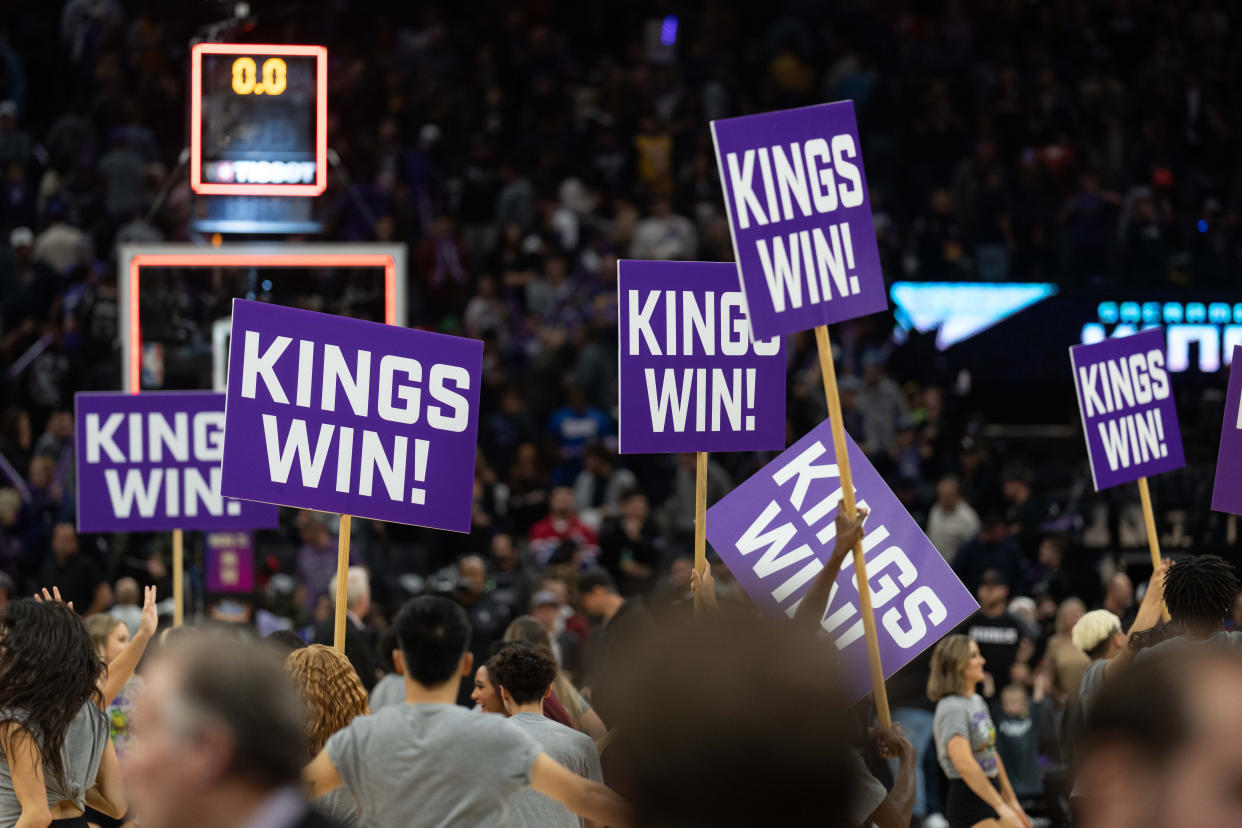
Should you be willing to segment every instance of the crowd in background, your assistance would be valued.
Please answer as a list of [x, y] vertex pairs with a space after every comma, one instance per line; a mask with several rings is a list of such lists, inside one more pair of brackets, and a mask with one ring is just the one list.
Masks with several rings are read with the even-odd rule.
[[[534, 615], [549, 634], [568, 682], [587, 688], [593, 664], [608, 663], [605, 622], [621, 611], [684, 612], [690, 595], [694, 457], [616, 455], [616, 259], [732, 259], [707, 121], [715, 118], [847, 98], [855, 101], [886, 279], [1049, 280], [1075, 285], [1220, 286], [1240, 266], [1237, 40], [1235, 2], [1099, 2], [764, 4], [518, 4], [383, 10], [358, 2], [317, 3], [313, 11], [261, 8], [249, 40], [324, 42], [330, 50], [330, 144], [342, 160], [317, 208], [328, 240], [404, 242], [410, 248], [410, 324], [483, 339], [485, 348], [472, 530], [465, 536], [355, 520], [349, 656], [368, 690], [394, 666], [380, 639], [401, 603], [419, 593], [450, 596], [467, 611], [478, 664], [519, 616]], [[75, 527], [72, 392], [114, 388], [119, 369], [115, 251], [121, 241], [190, 240], [194, 202], [178, 158], [184, 142], [185, 72], [190, 38], [225, 12], [209, 4], [171, 20], [157, 3], [70, 0], [62, 7], [18, 1], [0, 12], [0, 240], [0, 526], [0, 590], [9, 598], [54, 583], [82, 614], [110, 610], [136, 634], [142, 586], [171, 594], [166, 536], [78, 536]], [[1083, 550], [1082, 459], [1048, 470], [1032, 446], [987, 440], [970, 395], [947, 365], [910, 365], [894, 358], [885, 316], [841, 326], [837, 354], [847, 428], [983, 607], [964, 628], [988, 660], [986, 687], [1020, 795], [1038, 799], [1063, 762], [1055, 724], [1073, 699], [1085, 657], [1067, 637], [1084, 609], [1107, 608], [1128, 628], [1137, 598], [1112, 515], [1104, 553]], [[338, 532], [334, 517], [283, 509], [280, 529], [255, 537], [256, 590], [245, 595], [208, 593], [192, 566], [191, 606], [215, 620], [327, 640]], [[788, 339], [788, 434], [800, 436], [826, 416], [811, 337]], [[894, 678], [890, 694], [925, 769], [931, 720], [926, 657]], [[228, 298], [170, 291], [158, 308], [170, 342], [207, 343], [212, 309]], [[375, 290], [343, 288], [325, 275], [280, 301], [350, 315], [374, 314]], [[772, 457], [761, 454], [711, 457], [707, 494], [713, 502]], [[712, 556], [721, 601], [746, 601], [725, 567]], [[915, 814], [933, 813], [925, 780]], [[192, 558], [202, 563], [202, 538], [189, 537]], [[591, 585], [603, 571], [617, 592]]]

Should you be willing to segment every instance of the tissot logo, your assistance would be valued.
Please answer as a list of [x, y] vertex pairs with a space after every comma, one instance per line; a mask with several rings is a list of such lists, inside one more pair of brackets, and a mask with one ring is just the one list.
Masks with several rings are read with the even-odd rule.
[[217, 161], [205, 165], [206, 180], [211, 183], [242, 184], [309, 184], [314, 182], [316, 174], [316, 163], [312, 161]]

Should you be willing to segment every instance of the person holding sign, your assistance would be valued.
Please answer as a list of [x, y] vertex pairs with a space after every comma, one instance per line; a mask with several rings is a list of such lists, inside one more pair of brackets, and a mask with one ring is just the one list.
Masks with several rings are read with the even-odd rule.
[[927, 695], [937, 703], [933, 729], [939, 764], [949, 780], [945, 811], [951, 828], [988, 828], [999, 825], [1005, 828], [1031, 828], [1031, 823], [1021, 807], [996, 748], [995, 728], [986, 701], [974, 690], [984, 678], [985, 661], [975, 642], [963, 635], [950, 635], [940, 641], [933, 652]]

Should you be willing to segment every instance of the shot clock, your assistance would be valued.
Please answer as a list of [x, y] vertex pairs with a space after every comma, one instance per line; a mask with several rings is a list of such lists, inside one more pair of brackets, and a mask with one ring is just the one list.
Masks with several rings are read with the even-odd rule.
[[315, 196], [326, 188], [327, 53], [324, 46], [200, 43], [191, 50], [190, 174], [192, 190], [201, 195]]

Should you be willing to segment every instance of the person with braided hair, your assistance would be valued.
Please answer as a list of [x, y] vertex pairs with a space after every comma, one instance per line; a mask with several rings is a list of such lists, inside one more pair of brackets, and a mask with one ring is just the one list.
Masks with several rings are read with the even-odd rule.
[[1239, 583], [1232, 565], [1217, 555], [1203, 554], [1180, 561], [1170, 569], [1166, 577], [1164, 599], [1173, 624], [1180, 629], [1182, 633], [1139, 652], [1135, 658], [1140, 659], [1189, 645], [1204, 644], [1227, 647], [1242, 651], [1242, 631], [1225, 631], [1225, 621], [1231, 617], [1234, 601], [1239, 591]]

